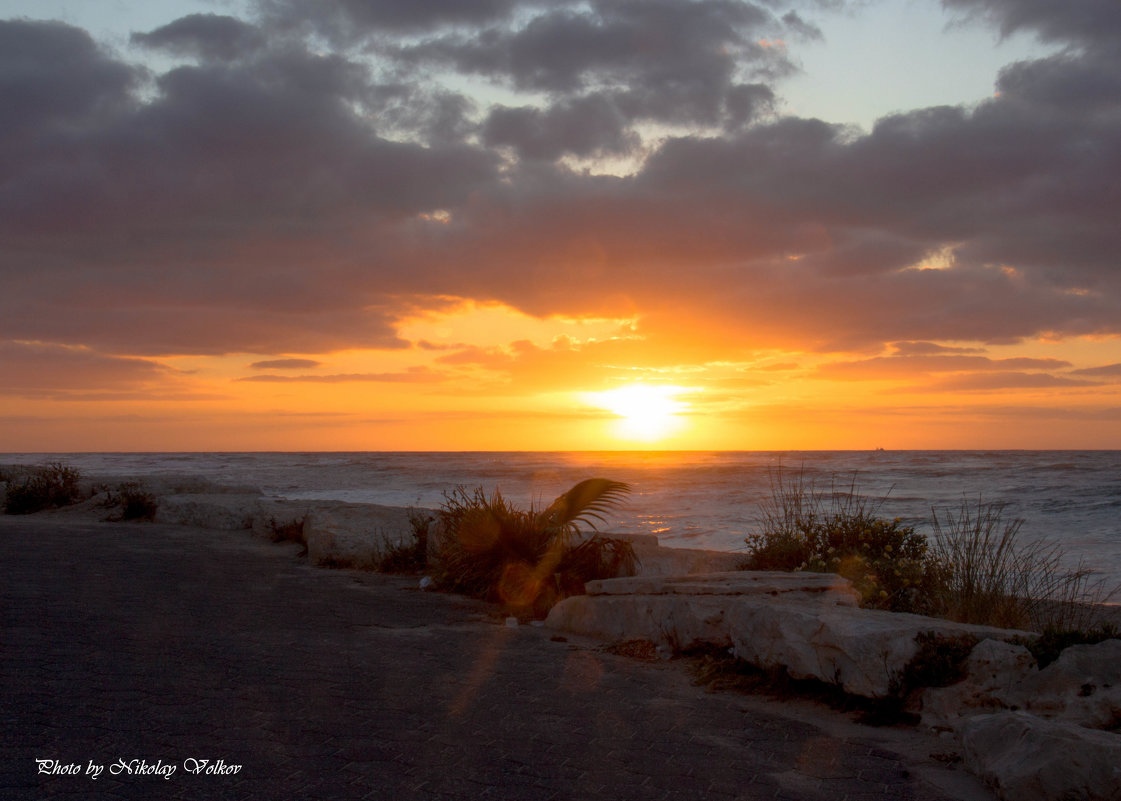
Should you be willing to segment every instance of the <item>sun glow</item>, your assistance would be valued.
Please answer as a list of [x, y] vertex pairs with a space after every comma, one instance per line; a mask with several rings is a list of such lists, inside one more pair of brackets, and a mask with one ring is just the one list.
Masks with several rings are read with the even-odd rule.
[[677, 386], [633, 384], [618, 389], [586, 394], [585, 399], [590, 404], [607, 410], [619, 416], [615, 434], [621, 439], [651, 441], [667, 437], [677, 432], [684, 422], [681, 415], [689, 410], [689, 403], [678, 400], [677, 396], [696, 390]]

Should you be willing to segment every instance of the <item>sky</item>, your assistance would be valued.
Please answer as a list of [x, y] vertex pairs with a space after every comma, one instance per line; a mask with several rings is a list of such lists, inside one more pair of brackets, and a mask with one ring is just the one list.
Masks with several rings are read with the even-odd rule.
[[428, 450], [1121, 448], [1121, 5], [1114, 0], [475, 0], [37, 0], [0, 3], [0, 452], [235, 450]]

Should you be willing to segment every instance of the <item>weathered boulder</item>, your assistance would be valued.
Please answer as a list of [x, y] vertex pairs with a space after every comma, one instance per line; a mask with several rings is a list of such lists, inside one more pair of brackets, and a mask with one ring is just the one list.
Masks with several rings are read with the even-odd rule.
[[1035, 659], [1026, 647], [994, 639], [985, 639], [974, 648], [963, 665], [964, 679], [948, 687], [923, 689], [919, 702], [923, 724], [933, 728], [951, 728], [961, 717], [1010, 709], [1019, 705], [1022, 694], [1020, 688], [1027, 677], [1036, 672]]
[[186, 494], [160, 495], [154, 522], [195, 526], [203, 528], [230, 530], [247, 529], [252, 528], [256, 504], [260, 497], [260, 493], [246, 494], [231, 493], [213, 494]]
[[993, 786], [1000, 798], [1010, 801], [1121, 801], [1121, 735], [1084, 728], [1072, 724], [1044, 719], [1025, 712], [1002, 712], [970, 717], [963, 720], [958, 728], [965, 764], [974, 773]]
[[698, 549], [677, 548], [660, 546], [657, 537], [652, 535], [624, 535], [610, 534], [607, 536], [620, 537], [631, 541], [639, 563], [638, 574], [645, 576], [662, 576], [731, 571], [736, 570], [743, 558], [739, 554]]
[[1121, 726], [1121, 639], [1110, 639], [1094, 645], [1078, 645], [1069, 647], [1052, 663], [1043, 669], [1025, 676], [1013, 701], [1039, 716], [1058, 718], [1067, 722], [1094, 728], [1111, 728]]
[[972, 636], [979, 638], [1016, 636], [1019, 632], [955, 623], [921, 616], [855, 608], [850, 606], [792, 603], [779, 600], [738, 605], [729, 616], [736, 657], [763, 667], [784, 667], [795, 678], [814, 678], [837, 684], [848, 693], [873, 698], [888, 697], [898, 692], [907, 667], [920, 651], [920, 634], [950, 639]]
[[590, 581], [586, 585], [586, 594], [594, 596], [605, 595], [708, 595], [733, 596], [750, 595], [808, 601], [821, 600], [830, 604], [857, 606], [861, 598], [850, 581], [836, 574], [747, 571], [727, 571], [674, 575], [649, 575], [644, 572], [634, 577]]
[[1025, 647], [985, 640], [976, 647], [964, 664], [965, 679], [949, 687], [922, 691], [921, 712], [924, 724], [934, 727], [952, 726], [957, 719], [973, 714], [1006, 710], [1025, 710], [1041, 717], [1052, 718], [1091, 728], [1111, 729], [1121, 725], [1121, 640], [1114, 639], [1094, 645], [1079, 645], [1066, 648], [1056, 661], [1041, 670], [1036, 669], [1033, 658]]
[[812, 678], [837, 684], [849, 693], [876, 698], [894, 693], [906, 667], [919, 650], [918, 635], [929, 632], [946, 637], [1008, 638], [1025, 633], [960, 624], [919, 616], [859, 609], [853, 603], [855, 594], [847, 580], [834, 575], [805, 573], [740, 572], [736, 573], [665, 578], [641, 577], [590, 582], [587, 595], [565, 599], [551, 610], [545, 625], [607, 639], [647, 639], [678, 649], [704, 644], [733, 648], [735, 656], [762, 667], [784, 667], [794, 678]]
[[309, 560], [312, 564], [375, 570], [387, 549], [411, 542], [412, 531], [407, 509], [366, 504], [335, 503], [328, 506], [318, 506], [309, 511], [304, 520], [304, 538], [307, 544]]
[[282, 536], [285, 528], [293, 526], [299, 529], [316, 505], [309, 501], [268, 498], [260, 498], [254, 506], [253, 513], [252, 530], [255, 535], [271, 540]]

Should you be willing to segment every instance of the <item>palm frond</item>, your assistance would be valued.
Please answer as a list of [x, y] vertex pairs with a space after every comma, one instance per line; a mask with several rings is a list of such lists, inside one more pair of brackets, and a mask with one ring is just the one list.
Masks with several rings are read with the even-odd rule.
[[621, 505], [632, 489], [629, 484], [602, 478], [593, 478], [581, 481], [555, 500], [540, 516], [543, 524], [559, 529], [571, 530], [575, 528], [575, 524], [582, 522], [596, 530], [596, 524], [592, 521], [606, 522], [602, 515]]

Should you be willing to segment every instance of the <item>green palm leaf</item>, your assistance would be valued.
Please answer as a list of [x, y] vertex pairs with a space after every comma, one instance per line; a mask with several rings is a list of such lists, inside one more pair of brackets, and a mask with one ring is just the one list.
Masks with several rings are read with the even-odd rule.
[[594, 478], [581, 481], [559, 497], [538, 517], [542, 525], [568, 533], [574, 533], [577, 523], [584, 523], [594, 530], [597, 525], [592, 521], [606, 522], [603, 515], [621, 505], [631, 490], [630, 484], [601, 478]]

